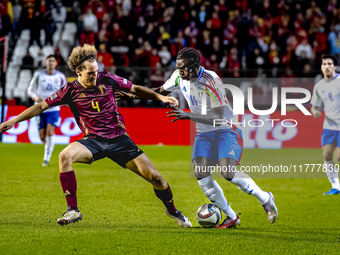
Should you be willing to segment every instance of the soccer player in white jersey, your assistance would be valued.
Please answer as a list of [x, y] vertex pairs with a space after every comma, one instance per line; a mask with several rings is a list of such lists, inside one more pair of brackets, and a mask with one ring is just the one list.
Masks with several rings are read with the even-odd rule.
[[340, 160], [340, 78], [339, 74], [335, 74], [337, 63], [337, 59], [331, 55], [323, 55], [321, 68], [324, 78], [314, 86], [311, 104], [313, 105], [311, 110], [314, 118], [319, 118], [321, 115], [320, 108], [323, 103], [324, 106], [325, 118], [323, 126], [323, 132], [321, 138], [322, 149], [323, 151], [324, 163], [327, 168], [327, 176], [332, 186], [331, 190], [323, 194], [326, 195], [331, 195], [340, 194], [340, 187], [339, 183], [338, 166], [334, 164], [333, 157], [334, 151], [336, 151], [336, 157], [339, 162]]
[[[163, 86], [155, 89], [156, 92], [166, 95], [177, 89], [181, 91], [186, 99], [190, 108], [190, 114], [181, 110], [170, 111], [168, 117], [176, 117], [172, 122], [183, 119], [188, 119], [195, 121], [198, 133], [195, 140], [192, 159], [195, 171], [195, 175], [201, 188], [209, 200], [223, 211], [227, 217], [223, 223], [215, 228], [229, 228], [239, 224], [240, 220], [238, 216], [229, 205], [219, 185], [212, 177], [210, 171], [205, 171], [210, 166], [215, 166], [217, 162], [220, 167], [228, 171], [221, 171], [221, 175], [227, 180], [249, 195], [255, 196], [263, 206], [267, 214], [268, 219], [272, 224], [277, 220], [278, 212], [272, 193], [262, 191], [250, 177], [246, 174], [236, 170], [236, 165], [240, 160], [243, 148], [242, 131], [234, 125], [229, 125], [225, 123], [219, 126], [214, 127], [214, 119], [223, 119], [231, 123], [234, 116], [231, 108], [226, 97], [221, 90], [216, 89], [215, 84], [222, 84], [221, 80], [215, 72], [206, 70], [200, 65], [200, 55], [196, 50], [186, 47], [181, 50], [178, 54], [176, 63], [177, 69]], [[202, 97], [203, 93], [207, 93], [211, 100], [207, 100], [207, 115], [201, 116]], [[136, 98], [135, 96], [120, 93], [116, 95], [116, 100], [127, 98]]]
[[[32, 79], [28, 88], [28, 95], [34, 100], [35, 104], [41, 103], [43, 101], [55, 92], [65, 85], [66, 81], [65, 75], [56, 69], [57, 63], [56, 57], [53, 55], [49, 55], [46, 59], [46, 69], [42, 72], [37, 72]], [[37, 117], [37, 121], [39, 132], [40, 139], [45, 143], [44, 156], [42, 166], [49, 166], [49, 162], [54, 148], [54, 143], [53, 138], [55, 130], [58, 124], [60, 106], [55, 106], [57, 107], [52, 107], [41, 114]]]

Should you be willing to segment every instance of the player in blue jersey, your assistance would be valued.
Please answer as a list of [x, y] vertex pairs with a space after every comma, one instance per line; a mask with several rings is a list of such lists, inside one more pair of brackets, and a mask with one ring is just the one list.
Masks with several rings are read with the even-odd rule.
[[[41, 103], [43, 101], [66, 84], [66, 78], [64, 74], [56, 69], [57, 65], [57, 61], [55, 55], [49, 55], [46, 59], [46, 69], [41, 72], [37, 72], [32, 79], [28, 88], [28, 95], [34, 100], [35, 104]], [[57, 107], [52, 107], [41, 114], [37, 117], [37, 121], [39, 133], [40, 138], [45, 144], [44, 156], [42, 166], [49, 166], [49, 162], [54, 148], [54, 138], [55, 129], [58, 125], [60, 106], [55, 106]]]
[[335, 151], [337, 160], [340, 161], [340, 78], [339, 74], [335, 74], [337, 63], [337, 59], [331, 55], [323, 55], [321, 68], [324, 78], [315, 85], [312, 96], [311, 103], [313, 105], [311, 110], [314, 118], [319, 118], [321, 115], [320, 108], [323, 104], [324, 107], [325, 117], [321, 139], [324, 161], [327, 168], [327, 176], [332, 186], [331, 190], [323, 194], [326, 195], [331, 195], [340, 194], [339, 175], [339, 165], [334, 163], [333, 158], [334, 151]]

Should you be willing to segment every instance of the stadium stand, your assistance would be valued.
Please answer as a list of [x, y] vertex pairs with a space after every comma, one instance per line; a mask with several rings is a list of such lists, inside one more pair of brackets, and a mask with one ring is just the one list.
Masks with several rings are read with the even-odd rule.
[[[16, 71], [22, 69], [23, 59], [28, 53], [33, 59], [32, 71], [44, 68], [44, 58], [49, 54], [57, 52], [60, 57], [59, 62], [65, 64], [72, 48], [87, 42], [94, 43], [99, 51], [105, 47], [102, 51], [111, 55], [113, 60], [100, 63], [103, 68], [150, 87], [154, 81], [150, 77], [157, 72], [157, 81], [166, 80], [174, 69], [177, 52], [185, 46], [196, 48], [201, 52], [203, 65], [207, 68], [216, 71], [220, 76], [232, 78], [264, 76], [268, 78], [315, 77], [319, 72], [321, 55], [329, 52], [340, 58], [340, 47], [338, 43], [340, 36], [340, 5], [337, 0], [322, 1], [268, 0], [238, 0], [234, 1], [216, 0], [135, 0], [92, 0], [88, 1], [56, 0], [2, 0], [1, 5], [1, 35], [11, 35], [10, 65]], [[26, 86], [26, 76], [22, 77], [17, 73], [20, 79], [15, 79], [14, 75], [8, 75], [6, 96], [19, 96], [18, 104], [28, 101], [20, 90], [13, 91], [20, 87], [18, 83], [24, 81], [20, 88]], [[63, 65], [59, 68], [68, 76], [76, 76]], [[160, 64], [163, 71], [156, 71]], [[254, 86], [253, 82], [242, 87]]]

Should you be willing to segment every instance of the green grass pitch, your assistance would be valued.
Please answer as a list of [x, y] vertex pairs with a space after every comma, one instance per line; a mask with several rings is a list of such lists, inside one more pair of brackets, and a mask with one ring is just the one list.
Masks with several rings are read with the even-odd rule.
[[[174, 194], [176, 205], [191, 221], [194, 227], [190, 229], [181, 228], [165, 214], [163, 205], [156, 197], [150, 184], [107, 159], [96, 162], [91, 166], [80, 164], [74, 166], [78, 183], [78, 204], [84, 221], [62, 227], [56, 221], [66, 209], [66, 202], [59, 183], [58, 154], [66, 146], [56, 146], [49, 168], [42, 168], [43, 145], [26, 144], [0, 144], [0, 254], [340, 254], [340, 195], [327, 196], [321, 195], [331, 188], [327, 178], [256, 178], [255, 180], [262, 189], [273, 193], [279, 210], [279, 220], [274, 224], [269, 223], [262, 207], [256, 199], [243, 193], [234, 186], [221, 178], [216, 178], [233, 209], [240, 214], [241, 226], [235, 229], [218, 230], [200, 228], [196, 220], [196, 210], [203, 204], [208, 202], [195, 179], [190, 177], [190, 147], [169, 146], [141, 146], [171, 186]], [[241, 163], [245, 165], [264, 164], [298, 164], [323, 162], [321, 150], [307, 149], [289, 149], [275, 150], [245, 149]]]

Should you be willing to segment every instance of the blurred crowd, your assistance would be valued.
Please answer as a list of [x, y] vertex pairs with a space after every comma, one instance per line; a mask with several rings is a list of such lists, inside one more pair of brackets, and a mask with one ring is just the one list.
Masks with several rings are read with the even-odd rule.
[[[157, 86], [164, 81], [164, 70], [174, 66], [177, 52], [187, 46], [198, 49], [202, 57], [202, 64], [208, 69], [217, 71], [221, 77], [258, 77], [264, 74], [267, 77], [314, 77], [319, 72], [322, 54], [329, 53], [340, 56], [340, 5], [337, 0], [298, 1], [292, 0], [237, 0], [233, 1], [221, 0], [122, 0], [59, 1], [53, 0], [1, 0], [1, 35], [11, 33], [14, 42], [18, 37], [21, 30], [27, 28], [31, 30], [31, 42], [40, 45], [40, 28], [45, 30], [47, 44], [52, 44], [52, 37], [57, 23], [75, 22], [78, 29], [74, 46], [90, 43], [95, 44], [98, 50], [98, 60], [101, 69], [119, 66], [153, 67], [151, 75], [152, 86]], [[60, 63], [66, 63], [61, 58]]]
[[155, 66], [159, 63], [163, 66], [170, 65], [181, 48], [188, 46], [201, 50], [203, 64], [209, 69], [228, 68], [234, 77], [239, 75], [239, 69], [253, 69], [277, 66], [302, 71], [307, 63], [313, 67], [319, 65], [322, 53], [339, 53], [340, 12], [337, 0], [319, 1], [268, 0], [258, 1], [238, 0], [234, 1], [216, 0], [135, 0], [104, 0], [76, 1], [66, 0], [62, 1], [46, 0], [1, 0], [1, 34], [7, 34], [11, 32], [14, 39], [18, 38], [21, 30], [27, 28], [31, 30], [31, 44], [35, 40], [40, 47], [40, 29], [44, 29], [46, 34], [46, 44], [52, 44], [52, 36], [56, 29], [56, 23], [75, 22], [78, 27], [77, 40], [76, 44], [93, 43], [100, 49], [100, 56], [104, 65], [129, 66]]

